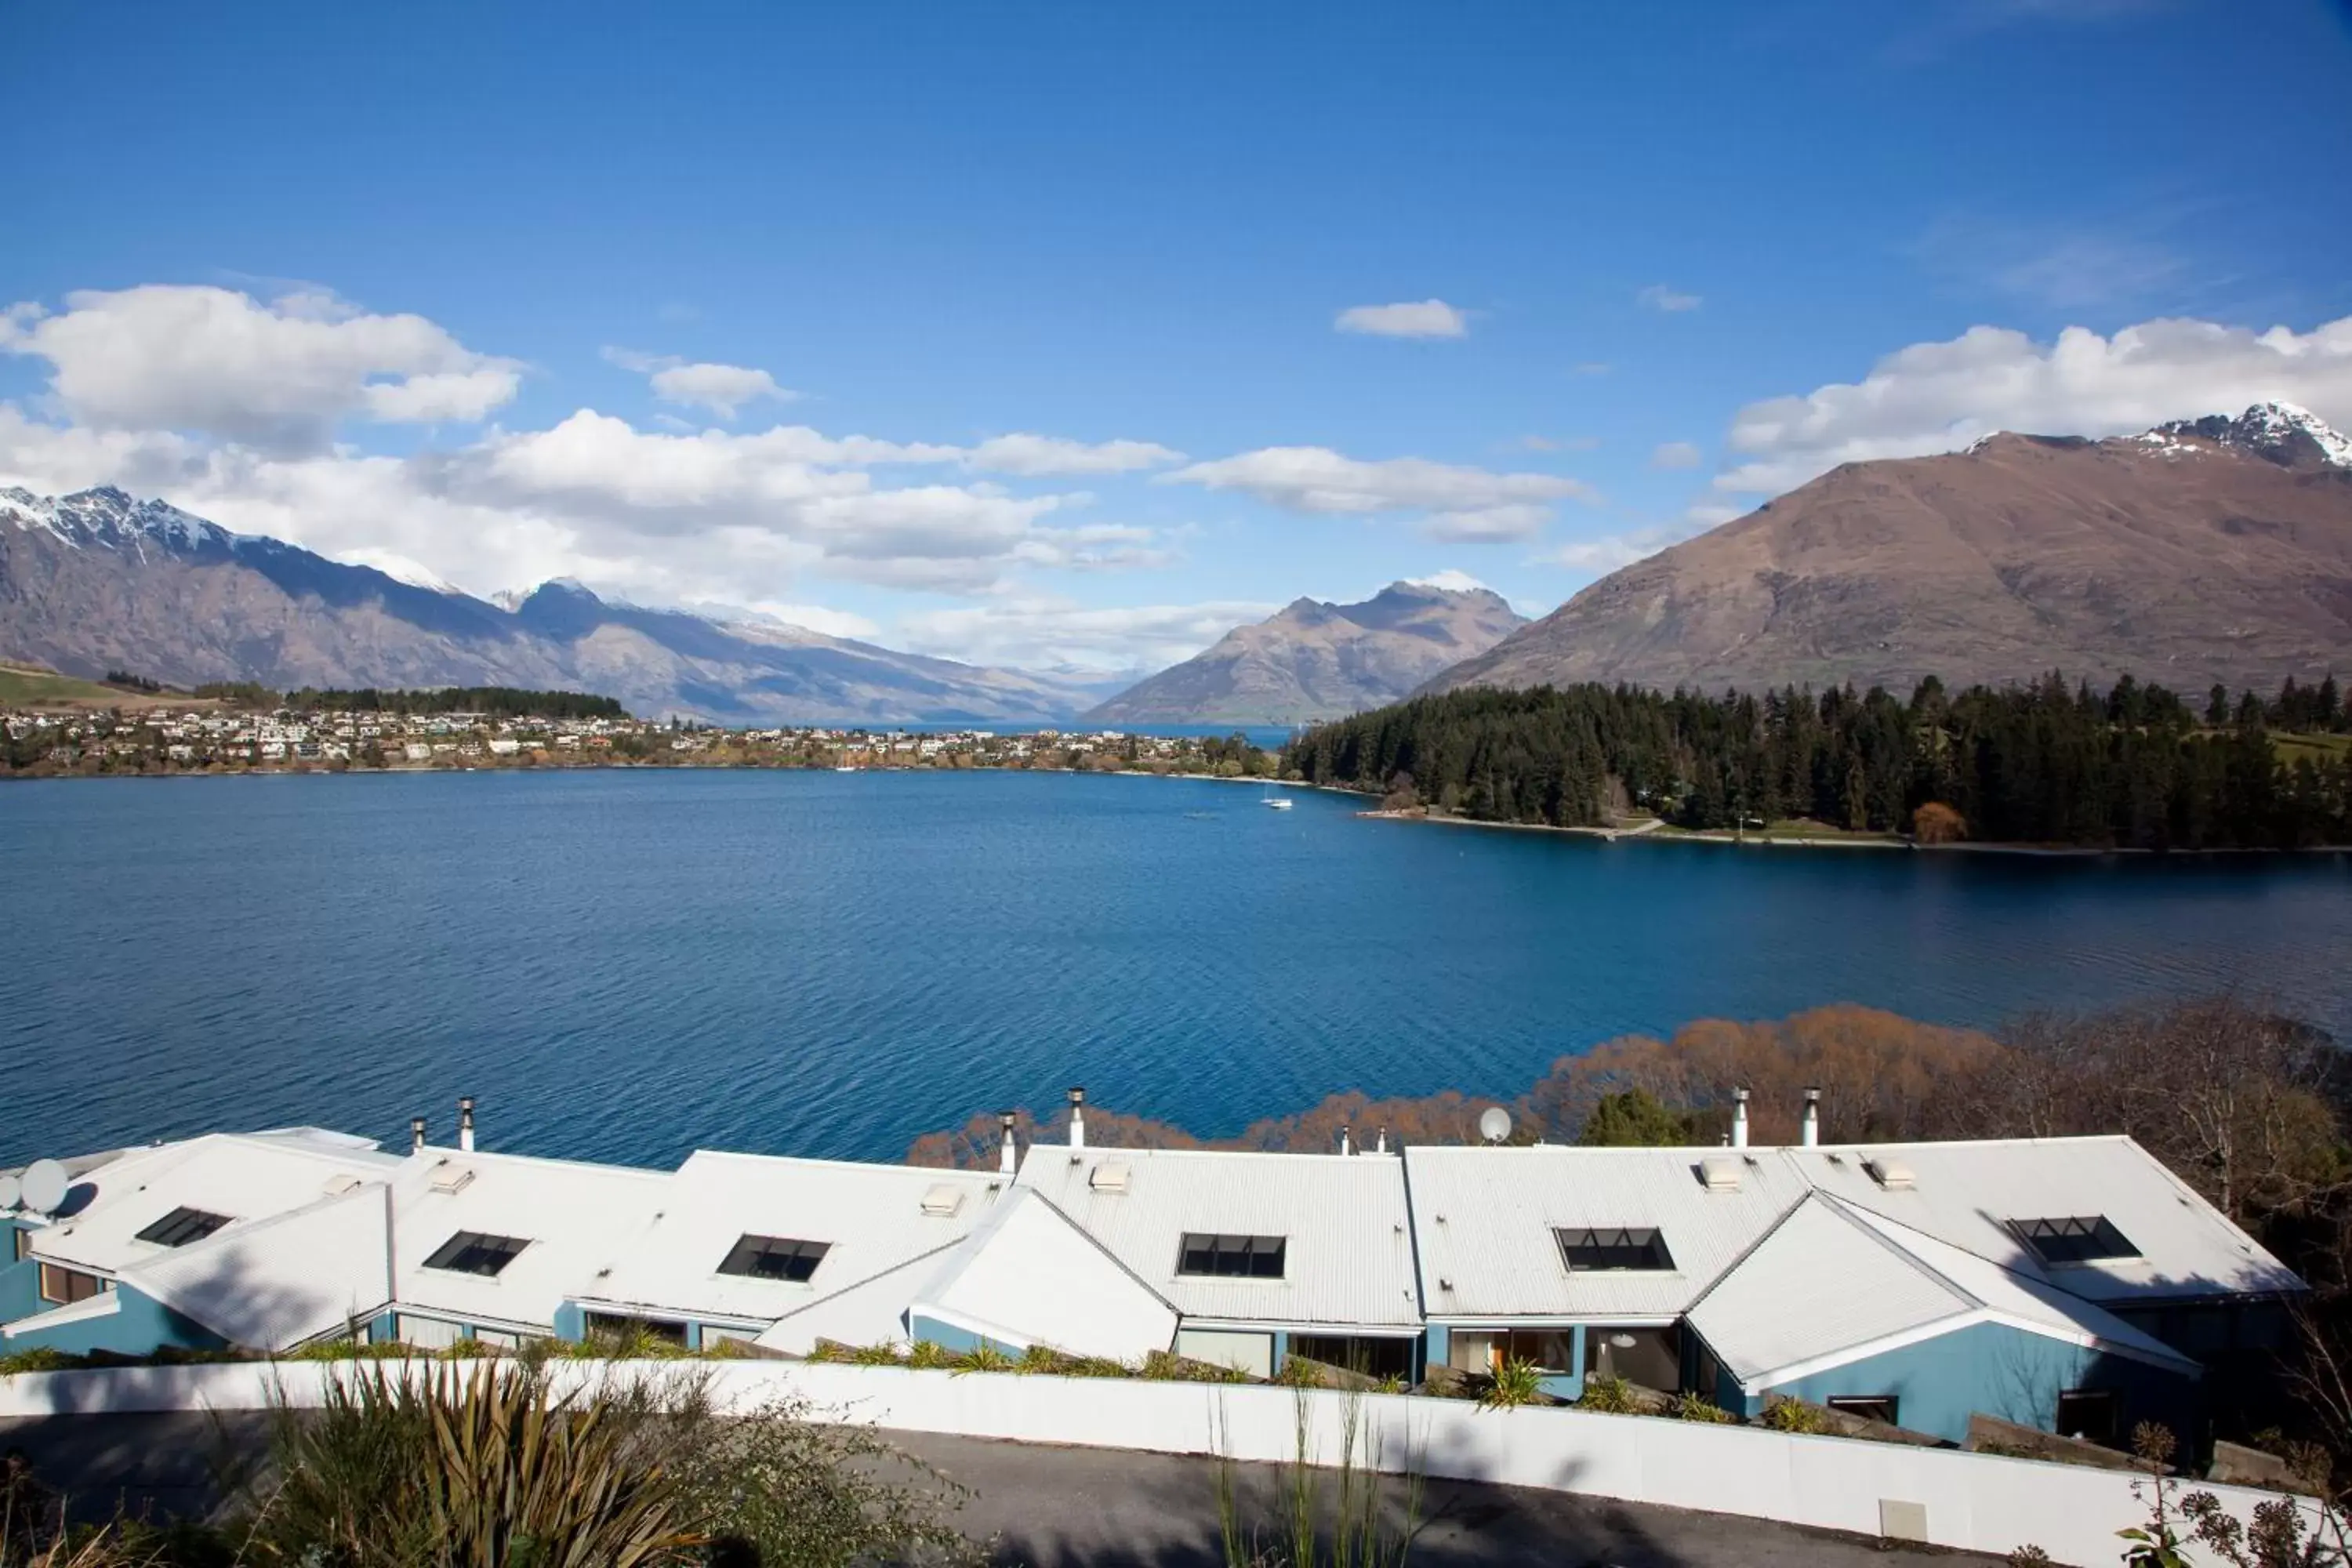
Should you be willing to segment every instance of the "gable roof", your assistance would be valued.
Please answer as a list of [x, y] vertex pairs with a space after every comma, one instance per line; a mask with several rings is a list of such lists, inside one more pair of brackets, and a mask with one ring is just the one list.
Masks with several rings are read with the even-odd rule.
[[[1039, 1144], [1024, 1159], [1018, 1179], [1188, 1320], [1411, 1331], [1420, 1327], [1402, 1162], [1392, 1156], [1075, 1148]], [[1183, 1237], [1188, 1233], [1285, 1237], [1285, 1268], [1280, 1279], [1193, 1277], [1176, 1272]]]
[[[999, 1173], [698, 1151], [665, 1183], [656, 1211], [625, 1247], [614, 1249], [595, 1278], [583, 1275], [573, 1286], [583, 1301], [660, 1313], [699, 1315], [764, 1325], [914, 1261], [943, 1255], [981, 1224], [1008, 1181]], [[746, 1235], [826, 1244], [826, 1253], [806, 1283], [720, 1274], [718, 1267]], [[953, 1205], [949, 1214], [926, 1212], [926, 1201], [937, 1194], [935, 1207]]]
[[916, 1299], [910, 1310], [1001, 1344], [1022, 1348], [1042, 1344], [1076, 1354], [1125, 1359], [1171, 1344], [1179, 1320], [1178, 1310], [1033, 1189], [1021, 1187], [954, 1250]]
[[2197, 1375], [2196, 1364], [2104, 1310], [1945, 1243], [1854, 1209], [1835, 1197], [1811, 1193], [1691, 1306], [1687, 1320], [1748, 1394], [1803, 1376], [1981, 1323], [1998, 1324], [2134, 1359], [2184, 1375]]

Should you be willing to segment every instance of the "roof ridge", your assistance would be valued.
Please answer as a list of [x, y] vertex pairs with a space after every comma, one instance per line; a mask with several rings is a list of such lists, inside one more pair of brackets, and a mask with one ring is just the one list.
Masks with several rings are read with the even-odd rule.
[[1744, 1264], [1790, 1221], [1791, 1217], [1820, 1193], [1809, 1185], [1802, 1193], [1749, 1243], [1737, 1253], [1688, 1302], [1682, 1310], [1685, 1315], [1694, 1311], [1735, 1271]]
[[1119, 1270], [1176, 1315], [1181, 1322], [1186, 1315], [1183, 1310], [1129, 1267], [1096, 1237], [1040, 1189], [1033, 1186], [1029, 1190], [1033, 1196], [1086, 1242], [1107, 1258]]
[[[1816, 1189], [1818, 1195], [1824, 1199], [1832, 1214], [1969, 1305], [1973, 1310], [1990, 1310], [1991, 1306], [1927, 1260], [1865, 1221], [1842, 1195]], [[1912, 1232], [1927, 1239], [1941, 1240], [1923, 1231]]]

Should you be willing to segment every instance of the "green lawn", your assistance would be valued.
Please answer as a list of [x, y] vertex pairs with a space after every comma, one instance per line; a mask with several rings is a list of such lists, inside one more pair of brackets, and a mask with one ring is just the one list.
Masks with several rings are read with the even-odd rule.
[[2275, 734], [2272, 736], [2273, 750], [2280, 761], [2289, 764], [2306, 757], [2318, 763], [2333, 762], [2352, 750], [2352, 734]]
[[109, 686], [18, 665], [0, 664], [0, 707], [37, 704], [120, 705], [135, 706], [148, 700], [142, 694], [126, 692]]

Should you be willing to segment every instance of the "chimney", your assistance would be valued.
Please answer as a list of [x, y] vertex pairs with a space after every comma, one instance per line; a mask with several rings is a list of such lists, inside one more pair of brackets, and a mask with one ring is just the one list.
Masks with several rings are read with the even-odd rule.
[[1083, 1110], [1085, 1090], [1082, 1086], [1074, 1086], [1067, 1092], [1071, 1110], [1069, 1131], [1069, 1146], [1074, 1149], [1083, 1149], [1086, 1145], [1085, 1129]]
[[1735, 1148], [1747, 1148], [1749, 1142], [1748, 1103], [1750, 1096], [1749, 1090], [1744, 1088], [1735, 1089], [1730, 1137], [1730, 1145]]
[[423, 1116], [412, 1117], [410, 1126], [413, 1152], [422, 1152], [426, 1147], [426, 1121]]
[[1000, 1172], [1008, 1176], [1015, 1174], [1017, 1170], [1017, 1155], [1014, 1129], [1016, 1117], [1014, 1112], [1008, 1110], [1000, 1114], [1001, 1129]]
[[1817, 1147], [1820, 1142], [1820, 1125], [1819, 1110], [1822, 1092], [1818, 1088], [1810, 1088], [1805, 1090], [1801, 1129], [1801, 1144], [1805, 1147]]
[[458, 1147], [461, 1152], [471, 1152], [475, 1150], [475, 1099], [469, 1095], [458, 1100]]
[[1388, 1152], [1388, 1141], [1386, 1129], [1383, 1125], [1377, 1130], [1376, 1152], [1385, 1155]]
[[1343, 1124], [1339, 1132], [1339, 1153], [1344, 1157], [1353, 1153], [1349, 1127]]

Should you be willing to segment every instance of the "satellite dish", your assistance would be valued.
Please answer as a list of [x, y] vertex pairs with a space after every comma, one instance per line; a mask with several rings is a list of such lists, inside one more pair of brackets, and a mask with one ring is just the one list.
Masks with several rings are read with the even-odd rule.
[[17, 1207], [21, 1200], [20, 1180], [14, 1174], [0, 1174], [0, 1210]]
[[20, 1200], [26, 1207], [43, 1214], [52, 1214], [64, 1203], [69, 1185], [69, 1177], [64, 1167], [55, 1160], [42, 1159], [28, 1165], [19, 1176]]
[[1478, 1125], [1480, 1133], [1489, 1143], [1501, 1143], [1509, 1137], [1511, 1130], [1511, 1118], [1506, 1110], [1496, 1105], [1488, 1109], [1480, 1115]]

